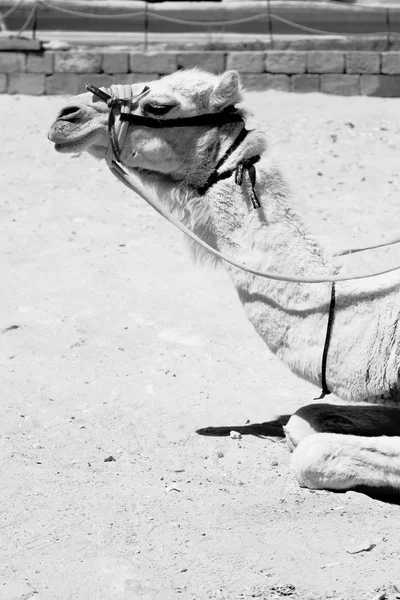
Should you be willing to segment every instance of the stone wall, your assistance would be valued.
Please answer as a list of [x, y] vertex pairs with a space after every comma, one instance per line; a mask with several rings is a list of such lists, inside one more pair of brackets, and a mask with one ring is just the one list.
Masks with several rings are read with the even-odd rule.
[[41, 95], [66, 94], [71, 95], [84, 91], [86, 82], [99, 86], [108, 86], [113, 83], [132, 83], [148, 81], [182, 68], [200, 67], [215, 72], [221, 72], [226, 69], [235, 69], [240, 72], [244, 86], [249, 90], [265, 90], [272, 89], [297, 92], [318, 92], [347, 95], [400, 96], [400, 52], [360, 51], [326, 51], [322, 50], [298, 51], [183, 51], [142, 52], [105, 49], [99, 51], [77, 49], [65, 51], [23, 52], [0, 52], [0, 93]]

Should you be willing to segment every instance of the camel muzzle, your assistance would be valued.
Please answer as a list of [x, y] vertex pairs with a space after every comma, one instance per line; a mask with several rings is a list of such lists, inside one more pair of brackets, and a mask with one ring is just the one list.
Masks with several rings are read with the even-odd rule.
[[71, 106], [67, 106], [61, 110], [55, 121], [52, 124], [48, 133], [48, 139], [56, 144], [61, 144], [67, 140], [72, 135], [75, 137], [77, 133], [77, 127], [79, 128], [80, 123], [83, 123], [84, 110], [83, 107]]

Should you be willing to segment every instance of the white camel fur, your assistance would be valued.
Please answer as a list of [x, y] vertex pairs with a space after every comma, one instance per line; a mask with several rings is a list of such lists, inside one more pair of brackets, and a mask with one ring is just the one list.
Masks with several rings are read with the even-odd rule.
[[[242, 122], [211, 126], [152, 129], [137, 125], [130, 126], [121, 153], [121, 163], [128, 169], [138, 194], [144, 197], [153, 195], [167, 204], [197, 235], [228, 256], [259, 270], [318, 276], [336, 274], [338, 270], [330, 256], [308, 232], [292, 201], [290, 192], [281, 171], [271, 160], [265, 131], [248, 111], [243, 101], [238, 74], [231, 70], [219, 76], [196, 70], [181, 71], [149, 83], [150, 93], [132, 107], [133, 114], [172, 118], [178, 118], [219, 112], [233, 105], [242, 115], [249, 134], [221, 167], [220, 173], [235, 168], [239, 161], [258, 155], [256, 190], [262, 207], [254, 210], [250, 197], [250, 183], [246, 175], [241, 186], [236, 184], [234, 174], [212, 185], [204, 195], [198, 191], [206, 182], [219, 160], [233, 143], [243, 127]], [[398, 324], [400, 313], [399, 275], [395, 273], [360, 282], [341, 283], [337, 285], [335, 317], [327, 364], [327, 382], [329, 390], [345, 401], [378, 403], [382, 405], [373, 415], [374, 424], [365, 437], [340, 434], [340, 426], [335, 427], [336, 434], [324, 433], [320, 422], [317, 428], [313, 423], [323, 409], [318, 404], [294, 415], [285, 428], [290, 447], [294, 448], [293, 466], [301, 486], [346, 489], [361, 485], [400, 488], [400, 439], [381, 437], [388, 432], [386, 425], [381, 425], [386, 406], [399, 401], [400, 331]], [[249, 319], [268, 347], [298, 375], [317, 385], [321, 386], [321, 365], [330, 301], [330, 285], [289, 283], [258, 278], [233, 267], [226, 266]], [[74, 152], [86, 150], [98, 158], [105, 158], [109, 142], [107, 126], [108, 106], [89, 93], [76, 96], [63, 110], [48, 134], [59, 152]], [[364, 419], [361, 412], [346, 415], [362, 436]], [[390, 436], [400, 427], [397, 410], [391, 412]], [[191, 243], [195, 256], [210, 258], [207, 252]], [[362, 453], [363, 472], [356, 469]]]

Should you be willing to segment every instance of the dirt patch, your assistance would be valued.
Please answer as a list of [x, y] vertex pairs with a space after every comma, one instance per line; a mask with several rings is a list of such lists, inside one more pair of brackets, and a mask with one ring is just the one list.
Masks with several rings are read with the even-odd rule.
[[[314, 599], [359, 600], [400, 598], [399, 551], [399, 506], [357, 493], [335, 494], [300, 489], [291, 474], [289, 453], [279, 437], [279, 423], [263, 438], [258, 426], [311, 401], [318, 390], [295, 377], [272, 356], [248, 324], [226, 275], [193, 266], [178, 232], [110, 177], [105, 166], [84, 155], [78, 158], [55, 154], [45, 134], [63, 98], [2, 97], [1, 102], [1, 220], [1, 309], [2, 417], [0, 425], [2, 454], [1, 557], [1, 598], [47, 600], [182, 600]], [[312, 228], [334, 244], [377, 238], [399, 224], [400, 101], [396, 100], [289, 95], [272, 93], [251, 94], [251, 102], [271, 125], [271, 140], [296, 192], [299, 206]], [[360, 263], [384, 267], [400, 261], [398, 247], [365, 257], [343, 259], [356, 271]], [[242, 433], [236, 440], [228, 435], [231, 430]]]

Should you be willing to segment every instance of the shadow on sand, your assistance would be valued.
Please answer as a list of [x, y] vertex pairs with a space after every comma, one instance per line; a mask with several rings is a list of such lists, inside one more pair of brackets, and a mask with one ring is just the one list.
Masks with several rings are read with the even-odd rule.
[[291, 416], [292, 415], [281, 415], [275, 419], [267, 422], [242, 425], [238, 425], [214, 427], [208, 427], [200, 429], [195, 432], [201, 435], [206, 436], [225, 437], [229, 436], [231, 431], [235, 431], [243, 435], [251, 435], [262, 438], [265, 437], [275, 437], [284, 438], [285, 436], [282, 426], [286, 425]]

